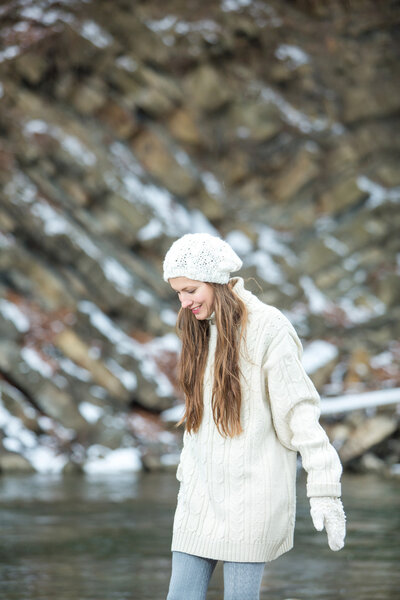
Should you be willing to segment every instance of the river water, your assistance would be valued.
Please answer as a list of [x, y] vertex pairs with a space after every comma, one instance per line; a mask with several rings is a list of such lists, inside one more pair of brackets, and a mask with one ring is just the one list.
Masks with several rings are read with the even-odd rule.
[[[118, 476], [46, 476], [37, 474], [26, 476], [4, 476], [0, 478], [0, 600], [165, 600], [170, 572], [170, 534], [177, 492], [177, 483], [173, 474], [140, 474]], [[348, 523], [347, 544], [341, 552], [333, 553], [327, 546], [325, 534], [313, 531], [304, 489], [304, 476], [299, 479], [295, 548], [266, 567], [263, 580], [261, 598], [265, 600], [297, 599], [302, 600], [392, 600], [400, 598], [399, 505], [400, 482], [371, 476], [345, 475], [343, 479], [343, 497]], [[212, 578], [207, 599], [215, 600], [223, 598], [222, 568], [219, 563]]]

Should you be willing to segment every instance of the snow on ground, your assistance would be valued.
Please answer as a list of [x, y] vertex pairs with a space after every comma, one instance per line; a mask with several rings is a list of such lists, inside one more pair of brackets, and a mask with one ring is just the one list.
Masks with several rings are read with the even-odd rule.
[[[50, 431], [55, 429], [59, 432], [63, 429], [47, 417], [42, 416], [37, 419], [41, 429], [49, 430], [49, 434], [39, 437], [25, 426], [20, 419], [12, 415], [3, 404], [0, 391], [0, 428], [4, 435], [2, 442], [5, 449], [11, 452], [15, 452], [26, 458], [38, 473], [60, 473], [68, 461], [68, 456], [59, 452], [51, 446], [54, 442], [51, 437]], [[98, 445], [94, 445], [87, 450], [87, 460], [84, 466], [85, 473], [115, 473], [131, 471], [137, 471], [141, 469], [140, 452], [135, 448], [121, 448], [114, 450]], [[95, 423], [102, 415], [103, 409], [86, 402], [82, 402], [79, 407], [80, 412], [88, 422]]]
[[103, 29], [96, 23], [94, 21], [86, 20], [79, 24], [79, 31], [83, 37], [84, 37], [92, 43], [99, 48], [104, 48], [112, 44], [114, 40], [110, 34]]
[[116, 473], [138, 471], [142, 469], [139, 450], [132, 447], [113, 450], [100, 445], [94, 445], [89, 448], [87, 453], [88, 458], [84, 466], [85, 473], [90, 474], [112, 474]]
[[186, 233], [207, 232], [213, 235], [218, 235], [217, 231], [199, 210], [189, 210], [178, 202], [169, 191], [152, 183], [146, 183], [144, 171], [132, 153], [121, 142], [116, 142], [110, 145], [110, 161], [114, 168], [113, 172], [105, 174], [106, 183], [117, 193], [122, 195], [129, 203], [142, 205], [151, 211], [152, 217], [149, 221], [138, 233], [139, 238], [143, 240], [151, 239], [163, 233], [171, 237], [178, 237]]
[[149, 20], [145, 21], [145, 25], [154, 32], [161, 34], [162, 40], [168, 45], [174, 44], [175, 40], [173, 33], [182, 36], [195, 32], [202, 34], [203, 38], [210, 43], [215, 43], [216, 39], [216, 33], [221, 30], [221, 26], [215, 22], [209, 19], [205, 19], [197, 21], [189, 21], [179, 20], [175, 15], [169, 15], [157, 20]]
[[177, 17], [173, 15], [169, 15], [157, 20], [150, 20], [144, 21], [148, 28], [155, 32], [161, 32], [166, 31], [172, 28], [177, 19]]
[[50, 124], [40, 119], [35, 119], [26, 121], [23, 127], [23, 131], [25, 135], [30, 136], [34, 134], [45, 134], [50, 136], [57, 140], [66, 152], [75, 160], [80, 163], [82, 163], [87, 167], [94, 166], [97, 161], [96, 155], [92, 152], [76, 137], [66, 133], [58, 126]]
[[302, 362], [306, 372], [310, 375], [317, 371], [324, 366], [329, 363], [337, 357], [339, 353], [336, 346], [324, 340], [315, 340], [306, 346], [303, 355]]
[[[49, 26], [54, 24], [58, 21], [62, 21], [71, 24], [76, 20], [73, 15], [58, 8], [51, 8], [51, 2], [35, 2], [36, 6], [30, 5], [21, 7], [19, 11], [20, 17], [38, 22], [45, 26]], [[18, 22], [18, 26], [25, 25], [25, 23]], [[41, 6], [36, 5], [41, 3]], [[16, 29], [17, 25], [13, 28]], [[59, 5], [62, 2], [58, 2]]]
[[79, 366], [67, 357], [58, 357], [58, 363], [61, 368], [64, 372], [81, 381], [87, 382], [91, 380], [92, 376], [90, 372], [86, 369]]
[[242, 232], [238, 230], [233, 230], [226, 235], [225, 239], [232, 247], [239, 256], [243, 257], [251, 252], [253, 248], [253, 244], [248, 236]]
[[30, 448], [36, 447], [37, 439], [35, 434], [24, 426], [21, 420], [11, 414], [4, 406], [1, 399], [1, 391], [0, 393], [0, 427], [3, 431], [5, 435], [3, 442], [4, 447], [14, 451], [18, 451], [25, 447]]
[[283, 285], [286, 281], [283, 273], [278, 264], [274, 261], [272, 257], [263, 250], [259, 250], [251, 253], [247, 258], [246, 263], [249, 266], [256, 266], [257, 274], [265, 281], [274, 285]]
[[3, 317], [3, 318], [12, 322], [18, 331], [24, 333], [29, 330], [30, 326], [29, 320], [26, 316], [20, 309], [17, 305], [4, 299], [0, 299], [0, 313]]
[[24, 454], [25, 458], [27, 458], [37, 472], [42, 473], [60, 473], [68, 461], [68, 457], [64, 454], [60, 454], [50, 447], [38, 445], [30, 450], [27, 450]]
[[284, 44], [280, 44], [275, 52], [275, 56], [280, 60], [284, 60], [288, 62], [288, 64], [291, 69], [295, 69], [301, 66], [310, 62], [310, 57], [300, 48], [296, 46], [292, 45]]
[[370, 361], [370, 364], [373, 369], [377, 369], [386, 367], [392, 365], [394, 360], [394, 357], [391, 351], [388, 350], [372, 357]]
[[222, 10], [226, 12], [238, 11], [242, 8], [250, 6], [253, 0], [222, 0], [221, 5]]
[[31, 347], [26, 346], [22, 348], [20, 353], [22, 358], [29, 367], [33, 370], [38, 372], [45, 378], [50, 378], [53, 376], [54, 370], [50, 364], [43, 359], [40, 355], [35, 349]]
[[175, 353], [179, 352], [180, 345], [179, 340], [176, 335], [171, 333], [155, 339], [143, 344], [138, 342], [126, 334], [107, 316], [94, 304], [88, 301], [82, 301], [77, 305], [80, 311], [88, 315], [91, 323], [98, 331], [114, 345], [118, 353], [132, 356], [137, 362], [145, 379], [155, 382], [157, 392], [160, 397], [164, 397], [174, 395], [174, 390], [172, 385], [166, 375], [160, 371], [156, 361], [157, 357], [167, 351]]
[[332, 303], [315, 285], [313, 281], [310, 277], [306, 276], [301, 276], [299, 282], [303, 289], [309, 304], [310, 312], [316, 314], [320, 314], [332, 307]]
[[109, 359], [105, 361], [107, 367], [115, 376], [128, 391], [134, 391], [137, 387], [137, 378], [135, 373], [126, 370], [113, 359]]
[[[377, 316], [383, 315], [386, 311], [386, 304], [376, 297], [369, 294], [365, 294], [366, 303], [364, 305], [357, 303], [358, 290], [354, 288], [348, 292], [347, 296], [344, 296], [338, 300], [337, 304], [344, 312], [351, 323], [364, 323]], [[365, 295], [361, 294], [362, 298]]]
[[206, 190], [211, 196], [215, 196], [217, 197], [221, 196], [223, 192], [223, 188], [221, 184], [212, 172], [203, 172], [201, 175], [201, 179], [204, 185]]
[[369, 392], [353, 394], [347, 394], [331, 398], [321, 398], [321, 414], [325, 415], [334, 414], [373, 407], [400, 404], [400, 388], [393, 388], [393, 389], [373, 391]]
[[104, 413], [104, 409], [89, 402], [83, 401], [78, 406], [79, 412], [87, 422], [92, 423], [96, 423], [101, 417]]
[[331, 235], [325, 235], [323, 238], [323, 242], [325, 246], [333, 251], [340, 256], [345, 256], [347, 255], [349, 250], [348, 246]]
[[177, 466], [179, 463], [180, 457], [180, 453], [168, 453], [170, 454], [166, 454], [162, 455], [160, 461], [162, 465], [167, 466]]
[[304, 133], [307, 133], [323, 131], [329, 131], [335, 135], [341, 135], [344, 131], [344, 126], [338, 123], [331, 123], [329, 119], [325, 117], [311, 117], [294, 107], [273, 89], [262, 84], [260, 87], [261, 97], [267, 102], [274, 104], [280, 111], [283, 119], [289, 124], [297, 128]]
[[279, 285], [284, 289], [288, 282], [282, 269], [274, 257], [283, 257], [287, 264], [291, 265], [295, 264], [296, 260], [295, 254], [291, 251], [287, 244], [289, 237], [282, 233], [276, 231], [265, 225], [256, 225], [254, 228], [258, 235], [257, 246], [254, 250], [253, 243], [249, 237], [239, 230], [233, 230], [226, 235], [226, 241], [230, 244], [243, 260], [245, 267], [250, 266], [255, 266], [258, 274], [263, 280], [273, 285]]
[[122, 294], [129, 296], [133, 295], [137, 301], [146, 306], [152, 306], [155, 300], [151, 294], [143, 289], [138, 289], [133, 275], [115, 258], [106, 254], [86, 233], [83, 228], [72, 222], [63, 214], [54, 209], [51, 205], [37, 197], [37, 189], [26, 176], [21, 173], [16, 173], [12, 181], [6, 187], [6, 191], [15, 204], [19, 201], [27, 203], [33, 216], [40, 220], [45, 234], [49, 236], [59, 236], [64, 235], [83, 252], [98, 264], [102, 270], [105, 278]]
[[185, 408], [184, 404], [180, 404], [178, 405], [172, 407], [172, 408], [164, 410], [161, 414], [161, 420], [166, 423], [171, 423], [178, 422], [183, 416], [185, 409]]
[[166, 308], [161, 310], [160, 315], [161, 320], [168, 325], [173, 326], [175, 326], [178, 314], [177, 312], [171, 309]]
[[293, 265], [297, 264], [297, 258], [294, 252], [288, 247], [287, 242], [291, 241], [291, 236], [275, 230], [265, 225], [255, 224], [255, 230], [258, 234], [258, 245], [260, 249], [275, 256], [280, 256], [284, 258], [288, 264]]
[[36, 471], [43, 473], [59, 473], [67, 462], [67, 456], [58, 453], [50, 446], [40, 444], [37, 436], [23, 424], [21, 420], [10, 413], [3, 405], [0, 391], [0, 428], [3, 432], [5, 437], [3, 438], [2, 443], [5, 449], [11, 452], [15, 452], [26, 458], [31, 464]]
[[4, 62], [4, 61], [13, 59], [14, 58], [19, 55], [22, 51], [22, 49], [17, 45], [11, 45], [13, 46], [9, 46], [4, 50], [0, 51], [0, 63]]
[[[109, 256], [103, 255], [100, 263], [103, 269], [103, 272], [105, 276], [115, 287], [121, 293], [128, 296], [133, 293], [135, 293], [135, 284], [132, 275], [115, 259]], [[136, 298], [141, 303], [145, 305], [152, 305], [154, 301], [153, 297], [144, 290], [136, 290]]]
[[386, 202], [399, 203], [400, 201], [400, 186], [392, 188], [386, 188], [364, 176], [359, 176], [357, 179], [357, 185], [359, 189], [369, 194], [369, 197], [367, 203], [368, 208], [372, 209]]
[[123, 55], [124, 56], [119, 56], [115, 61], [116, 64], [120, 67], [132, 73], [136, 71], [138, 67], [137, 63], [132, 57]]

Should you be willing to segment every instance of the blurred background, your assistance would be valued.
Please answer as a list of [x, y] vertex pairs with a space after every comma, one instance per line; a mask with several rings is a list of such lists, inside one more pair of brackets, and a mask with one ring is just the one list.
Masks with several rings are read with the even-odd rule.
[[[174, 427], [183, 407], [174, 372], [180, 345], [174, 329], [178, 308], [177, 296], [162, 279], [162, 258], [174, 239], [188, 232], [207, 232], [224, 237], [244, 260], [242, 274], [250, 290], [285, 313], [299, 332], [304, 346], [304, 365], [322, 396], [322, 423], [344, 464], [344, 500], [348, 508], [348, 546], [338, 555], [330, 555], [323, 537], [312, 532], [302, 482], [300, 486], [296, 549], [267, 568], [262, 598], [387, 599], [398, 593], [398, 498], [400, 475], [399, 405], [400, 401], [400, 187], [399, 0], [346, 0], [168, 0], [13, 0], [0, 2], [0, 504], [5, 529], [0, 554], [0, 597], [9, 600], [163, 599], [167, 592], [170, 565], [169, 542], [177, 490], [175, 475], [183, 432]], [[218, 570], [208, 598], [221, 598], [222, 577]]]

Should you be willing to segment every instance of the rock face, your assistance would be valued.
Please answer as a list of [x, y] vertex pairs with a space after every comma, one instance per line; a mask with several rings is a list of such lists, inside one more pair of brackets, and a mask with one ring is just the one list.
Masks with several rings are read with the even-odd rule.
[[[135, 415], [162, 429], [157, 416], [180, 396], [173, 377], [179, 345], [173, 329], [177, 308], [175, 297], [162, 280], [162, 255], [176, 237], [188, 232], [207, 231], [223, 235], [244, 259], [243, 277], [254, 276], [264, 290], [248, 284], [263, 300], [284, 309], [306, 343], [324, 341], [336, 347], [338, 353], [311, 373], [324, 395], [400, 385], [400, 324], [400, 228], [399, 111], [399, 45], [396, 36], [400, 15], [398, 4], [361, 1], [356, 3], [264, 0], [183, 3], [178, 0], [159, 2], [48, 2], [4, 2], [0, 8], [0, 184], [2, 188], [0, 208], [0, 421], [4, 451], [0, 469], [27, 468], [15, 455], [28, 456], [39, 443], [56, 457], [65, 456], [64, 468], [81, 467], [90, 446], [137, 447], [147, 466], [161, 463], [157, 456], [176, 453], [180, 437], [166, 431], [154, 441], [131, 425]], [[397, 430], [392, 417], [386, 436]]]

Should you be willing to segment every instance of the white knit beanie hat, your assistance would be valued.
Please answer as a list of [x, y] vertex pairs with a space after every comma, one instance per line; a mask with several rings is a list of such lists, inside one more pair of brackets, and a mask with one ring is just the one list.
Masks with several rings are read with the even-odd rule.
[[194, 234], [186, 234], [174, 242], [166, 254], [163, 264], [163, 277], [166, 282], [170, 278], [182, 276], [198, 281], [219, 283], [224, 284], [229, 282], [230, 273], [241, 269], [242, 261], [228, 243], [217, 237], [206, 233], [196, 233]]

